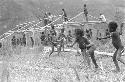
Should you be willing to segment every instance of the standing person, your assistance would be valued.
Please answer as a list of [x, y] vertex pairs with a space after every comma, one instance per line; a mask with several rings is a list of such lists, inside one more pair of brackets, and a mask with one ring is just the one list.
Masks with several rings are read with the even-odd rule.
[[108, 29], [106, 29], [105, 35], [108, 36], [110, 35], [110, 33]]
[[48, 16], [48, 24], [50, 24], [53, 20], [53, 16], [49, 11]]
[[34, 41], [32, 36], [30, 37], [31, 41], [31, 45], [33, 48], [34, 44]]
[[72, 41], [72, 37], [71, 30], [69, 30], [68, 33], [67, 38], [67, 42], [71, 43]]
[[[93, 63], [94, 64], [96, 69], [98, 68], [98, 66], [95, 59], [94, 52], [96, 48], [95, 45], [86, 38], [84, 36], [84, 32], [80, 29], [78, 29], [76, 33], [76, 39], [72, 45], [69, 46], [72, 47], [77, 43], [79, 44], [79, 47], [81, 50], [84, 60], [87, 61], [88, 66], [91, 68], [89, 56], [89, 54], [91, 58]], [[86, 48], [88, 50], [86, 54]]]
[[12, 39], [11, 40], [11, 41], [13, 48], [16, 48], [16, 37], [14, 35]]
[[89, 29], [90, 35], [90, 40], [92, 37], [92, 29]]
[[26, 37], [24, 33], [23, 35], [23, 38], [22, 39], [24, 48], [26, 45]]
[[124, 23], [121, 23], [120, 28], [120, 33], [122, 36], [123, 33]]
[[105, 23], [106, 21], [106, 20], [105, 16], [101, 13], [100, 12], [100, 17], [99, 18], [102, 23]]
[[85, 3], [84, 5], [84, 13], [86, 20], [87, 22], [88, 20], [88, 11]]
[[68, 20], [66, 12], [63, 8], [62, 10], [63, 12], [63, 16], [64, 22], [67, 22]]
[[43, 18], [44, 22], [44, 26], [46, 26], [48, 23], [48, 19], [47, 12], [46, 12]]
[[44, 32], [42, 32], [41, 35], [40, 40], [41, 38], [41, 44], [43, 44], [44, 46], [45, 40], [46, 37]]
[[61, 31], [61, 32], [58, 37], [59, 42], [60, 40], [60, 46], [59, 48], [60, 52], [62, 47], [64, 52], [64, 46], [65, 42], [64, 42], [67, 38], [64, 33], [65, 29], [66, 28], [62, 28]]
[[91, 37], [90, 32], [91, 31], [86, 29], [86, 36], [89, 40]]
[[2, 48], [2, 43], [0, 41], [0, 48]]
[[124, 51], [124, 47], [121, 41], [120, 37], [120, 33], [118, 32], [117, 31], [117, 27], [118, 27], [117, 23], [113, 21], [114, 22], [110, 22], [108, 26], [109, 28], [110, 35], [106, 37], [102, 38], [98, 38], [101, 39], [106, 39], [111, 37], [113, 46], [114, 46], [116, 50], [113, 56], [113, 61], [115, 65], [116, 69], [116, 70], [113, 71], [115, 72], [120, 72], [120, 68], [118, 64], [118, 60], [119, 61], [125, 65], [125, 61], [124, 63], [123, 59], [121, 59], [121, 56]]

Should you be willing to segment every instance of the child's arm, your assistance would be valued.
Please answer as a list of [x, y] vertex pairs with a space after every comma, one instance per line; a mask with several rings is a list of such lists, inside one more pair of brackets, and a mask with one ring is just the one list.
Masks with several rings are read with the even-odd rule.
[[87, 45], [86, 44], [86, 48], [90, 47], [94, 45], [94, 43], [88, 40], [88, 42], [91, 44]]
[[108, 36], [101, 38], [97, 38], [100, 39], [106, 39], [111, 37], [111, 35], [108, 35]]
[[73, 47], [76, 43], [76, 41], [73, 41], [75, 42], [71, 45], [68, 45], [68, 47]]

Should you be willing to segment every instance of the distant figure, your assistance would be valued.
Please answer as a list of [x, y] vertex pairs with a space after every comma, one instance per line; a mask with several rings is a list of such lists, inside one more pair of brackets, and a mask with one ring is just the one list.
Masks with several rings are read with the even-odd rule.
[[45, 40], [46, 37], [44, 32], [42, 32], [41, 35], [40, 40], [41, 38], [41, 44], [44, 44]]
[[0, 48], [2, 48], [2, 43], [0, 41]]
[[66, 12], [63, 8], [62, 10], [63, 12], [63, 16], [64, 22], [67, 22], [68, 20]]
[[86, 28], [86, 35], [87, 39], [91, 39], [90, 30], [87, 30]]
[[104, 15], [102, 14], [101, 13], [99, 18], [102, 23], [105, 23], [106, 21], [106, 19]]
[[44, 26], [46, 26], [48, 23], [48, 17], [46, 12], [43, 18], [44, 22]]
[[17, 47], [20, 43], [20, 39], [18, 38], [17, 37], [16, 41]]
[[72, 39], [73, 37], [71, 33], [71, 29], [70, 31], [69, 29], [67, 37], [67, 42], [72, 42]]
[[91, 39], [92, 37], [92, 29], [89, 29], [90, 37]]
[[64, 33], [65, 29], [66, 28], [62, 28], [61, 31], [61, 33], [59, 33], [58, 39], [60, 42], [60, 46], [59, 51], [60, 49], [60, 52], [62, 47], [64, 52], [64, 42], [67, 38]]
[[23, 45], [25, 48], [26, 44], [26, 37], [24, 33], [22, 40], [23, 41]]
[[50, 32], [52, 36], [56, 36], [57, 34], [55, 30], [54, 24], [53, 26], [52, 24]]
[[112, 59], [113, 57], [113, 61], [115, 65], [116, 69], [114, 70], [113, 71], [117, 73], [118, 72], [120, 72], [120, 68], [118, 64], [118, 61], [125, 65], [125, 63], [123, 59], [121, 58], [122, 54], [124, 51], [124, 47], [120, 38], [120, 34], [121, 33], [117, 32], [117, 27], [118, 27], [117, 23], [113, 21], [114, 22], [111, 22], [108, 24], [110, 35], [102, 38], [98, 38], [100, 39], [104, 39], [111, 38], [112, 39], [112, 43], [116, 50], [115, 53], [114, 52]]
[[120, 30], [120, 35], [124, 34], [123, 33], [124, 23], [121, 23]]
[[48, 16], [48, 23], [50, 24], [53, 20], [53, 16], [49, 11]]
[[33, 37], [30, 37], [31, 41], [32, 48], [34, 46], [34, 42]]
[[88, 20], [88, 11], [85, 3], [84, 5], [84, 13], [86, 20], [87, 22]]
[[107, 36], [111, 35], [110, 34], [109, 30], [107, 29], [106, 28], [105, 35]]
[[17, 47], [16, 46], [16, 37], [14, 35], [13, 38], [11, 40], [13, 48]]

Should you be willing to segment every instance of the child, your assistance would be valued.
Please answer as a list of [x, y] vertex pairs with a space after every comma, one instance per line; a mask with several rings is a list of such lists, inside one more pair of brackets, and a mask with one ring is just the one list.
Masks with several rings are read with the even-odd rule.
[[32, 48], [34, 46], [34, 42], [33, 37], [30, 37], [31, 41]]
[[[96, 62], [94, 54], [95, 48], [94, 44], [91, 43], [87, 38], [83, 37], [84, 34], [82, 30], [81, 29], [77, 29], [76, 35], [76, 39], [74, 43], [69, 47], [71, 47], [77, 43], [79, 44], [79, 47], [81, 50], [83, 57], [86, 57], [83, 59], [87, 60], [87, 62], [90, 68], [90, 63], [89, 56], [89, 54], [91, 58], [93, 63], [95, 66], [95, 68], [98, 68], [98, 66]], [[88, 51], [87, 52], [88, 54], [85, 53], [87, 48]]]
[[26, 37], [24, 33], [23, 35], [23, 38], [22, 39], [24, 48], [26, 45]]
[[0, 48], [2, 48], [2, 43], [0, 41]]
[[63, 49], [64, 52], [64, 40], [67, 39], [64, 33], [65, 29], [63, 28], [62, 27], [61, 32], [58, 37], [59, 42], [60, 40], [60, 45], [59, 49], [61, 52], [61, 46]]
[[108, 29], [106, 29], [105, 35], [108, 36], [110, 35], [110, 33]]
[[86, 29], [86, 36], [89, 40], [91, 38], [90, 31]]
[[17, 37], [13, 36], [12, 40], [11, 40], [13, 48], [17, 47], [16, 46], [16, 38]]
[[87, 22], [88, 20], [88, 13], [87, 8], [85, 3], [84, 5], [84, 13], [86, 20]]
[[120, 68], [118, 64], [118, 60], [119, 61], [124, 64], [125, 64], [125, 62], [121, 59], [121, 55], [124, 51], [124, 47], [121, 41], [119, 32], [116, 31], [118, 26], [116, 22], [110, 22], [108, 26], [109, 28], [110, 35], [106, 37], [102, 38], [98, 38], [101, 39], [106, 39], [111, 37], [113, 46], [117, 49], [116, 50], [113, 56], [113, 61], [116, 67], [116, 71], [115, 69], [114, 72], [120, 72]]
[[89, 29], [90, 34], [90, 38], [92, 38], [92, 29]]
[[47, 20], [48, 17], [46, 12], [43, 18], [44, 22], [44, 26], [46, 26], [48, 22], [48, 18]]
[[102, 23], [105, 23], [106, 21], [106, 20], [105, 16], [101, 13], [99, 18]]
[[41, 44], [45, 44], [44, 43], [46, 37], [44, 32], [42, 32], [41, 35], [40, 40], [41, 38]]
[[67, 42], [72, 42], [72, 35], [70, 29], [68, 32], [67, 38]]
[[64, 22], [67, 22], [68, 20], [67, 15], [64, 9], [62, 9], [63, 13]]

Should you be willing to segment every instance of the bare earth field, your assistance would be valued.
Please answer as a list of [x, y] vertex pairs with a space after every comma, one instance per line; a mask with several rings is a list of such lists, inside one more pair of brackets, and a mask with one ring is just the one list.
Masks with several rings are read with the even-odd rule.
[[[87, 69], [87, 67], [83, 61], [82, 55], [78, 56], [79, 55], [75, 52], [63, 52], [58, 56], [55, 51], [50, 58], [48, 57], [49, 53], [48, 47], [46, 48], [42, 47], [38, 47], [30, 48], [26, 47], [18, 48], [14, 51], [13, 52], [14, 54], [10, 56], [6, 57], [4, 55], [4, 59], [3, 64], [2, 62], [0, 65], [0, 68], [7, 68], [5, 67], [8, 66], [8, 72], [3, 73], [5, 74], [5, 75], [9, 73], [9, 82], [125, 82], [125, 66], [120, 63], [121, 71], [120, 73], [115, 73], [111, 71], [114, 69], [115, 69], [115, 67], [112, 61], [112, 59], [113, 58], [104, 56], [105, 57], [101, 57], [97, 55], [96, 56], [97, 62], [100, 68], [101, 69], [95, 70], [94, 68], [92, 63], [91, 62], [92, 68], [93, 69]], [[0, 70], [1, 78], [2, 76], [1, 72]], [[2, 67], [2, 64], [5, 66]], [[6, 64], [4, 61], [5, 61], [7, 62]], [[124, 55], [123, 58], [125, 58]]]

